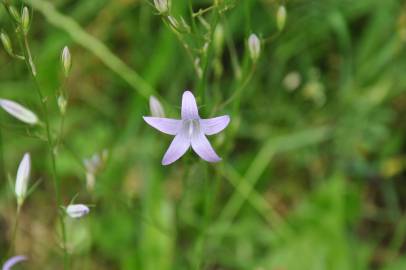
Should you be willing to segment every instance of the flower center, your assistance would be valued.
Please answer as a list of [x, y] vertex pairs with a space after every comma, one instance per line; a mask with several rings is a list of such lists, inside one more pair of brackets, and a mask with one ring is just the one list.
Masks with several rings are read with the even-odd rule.
[[194, 119], [190, 120], [185, 120], [184, 123], [184, 127], [186, 130], [189, 138], [196, 134], [200, 131], [200, 123], [198, 119]]

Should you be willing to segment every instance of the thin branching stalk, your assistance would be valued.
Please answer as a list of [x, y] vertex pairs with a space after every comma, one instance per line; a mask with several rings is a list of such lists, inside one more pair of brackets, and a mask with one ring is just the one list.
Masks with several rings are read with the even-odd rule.
[[69, 265], [69, 261], [66, 242], [66, 232], [64, 220], [64, 215], [62, 211], [60, 211], [61, 201], [61, 187], [60, 180], [57, 175], [56, 162], [56, 157], [54, 149], [55, 148], [54, 141], [51, 134], [50, 124], [46, 97], [45, 99], [40, 86], [37, 78], [36, 67], [34, 63], [28, 41], [27, 35], [21, 33], [20, 38], [22, 41], [25, 58], [25, 62], [30, 70], [31, 77], [35, 85], [36, 90], [39, 98], [44, 121], [47, 140], [49, 153], [51, 160], [51, 166], [52, 176], [55, 188], [55, 195], [56, 199], [57, 209], [62, 237], [63, 261], [64, 269], [68, 269]]

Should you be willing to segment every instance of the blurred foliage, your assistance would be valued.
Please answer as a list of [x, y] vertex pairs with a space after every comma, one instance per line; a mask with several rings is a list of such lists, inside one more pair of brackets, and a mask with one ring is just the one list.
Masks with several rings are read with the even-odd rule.
[[[406, 223], [405, 147], [406, 77], [406, 3], [401, 0], [337, 0], [173, 1], [171, 15], [181, 23], [181, 16], [192, 30], [174, 32], [168, 20], [159, 15], [152, 1], [131, 0], [93, 1], [59, 0], [27, 0], [34, 13], [30, 34], [30, 41], [39, 76], [39, 81], [45, 91], [54, 135], [58, 132], [61, 118], [56, 102], [61, 86], [69, 93], [69, 102], [61, 146], [56, 149], [58, 174], [62, 182], [63, 203], [67, 204], [77, 195], [75, 200], [92, 206], [90, 215], [80, 220], [67, 220], [68, 243], [73, 269], [160, 269], [251, 269], [258, 270], [313, 269], [406, 269]], [[27, 200], [22, 212], [16, 244], [17, 252], [31, 257], [25, 269], [61, 269], [60, 239], [58, 235], [54, 191], [48, 154], [41, 128], [28, 128], [0, 111], [0, 254], [6, 258], [15, 216], [15, 202], [7, 178], [14, 178], [18, 163], [25, 151], [31, 152], [33, 163], [32, 183], [38, 180], [40, 184]], [[141, 116], [149, 114], [147, 97], [156, 94], [170, 117], [178, 117], [181, 95], [185, 89], [192, 89], [197, 96], [202, 116], [230, 114], [232, 122], [225, 132], [210, 139], [224, 161], [218, 164], [207, 164], [190, 153], [169, 167], [160, 166], [160, 160], [171, 139], [144, 124]], [[41, 114], [39, 102], [25, 65], [20, 61], [10, 58], [4, 50], [0, 53], [0, 97], [15, 100]], [[107, 163], [97, 175], [94, 190], [86, 189], [86, 173], [83, 160], [104, 149], [110, 153]], [[247, 37], [254, 32], [262, 39], [261, 54], [255, 65], [248, 57]], [[71, 49], [73, 65], [70, 76], [64, 81], [59, 59], [61, 50], [67, 44]], [[5, 10], [0, 9], [0, 24], [18, 50], [12, 26]], [[277, 32], [276, 11], [284, 2], [287, 10], [287, 20], [283, 32]]]

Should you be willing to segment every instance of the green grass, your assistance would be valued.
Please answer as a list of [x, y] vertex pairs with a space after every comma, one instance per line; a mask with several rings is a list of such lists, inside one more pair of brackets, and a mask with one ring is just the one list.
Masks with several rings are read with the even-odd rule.
[[[405, 155], [406, 69], [406, 5], [402, 0], [370, 0], [206, 1], [202, 0], [172, 1], [171, 16], [183, 18], [191, 29], [175, 31], [165, 17], [158, 14], [152, 1], [124, 0], [106, 1], [26, 0], [34, 14], [28, 39], [38, 72], [38, 81], [46, 100], [52, 137], [62, 142], [55, 150], [58, 180], [61, 184], [61, 199], [64, 207], [76, 196], [75, 201], [92, 205], [90, 214], [81, 220], [65, 220], [70, 269], [214, 270], [369, 269], [398, 270], [406, 268]], [[31, 184], [40, 183], [26, 200], [20, 215], [14, 254], [27, 254], [30, 261], [21, 265], [21, 269], [63, 269], [64, 261], [50, 156], [44, 127], [28, 127], [0, 110], [0, 259], [8, 257], [16, 214], [16, 203], [8, 178], [14, 179], [18, 164], [24, 152], [30, 151], [32, 158]], [[207, 164], [190, 151], [172, 166], [161, 166], [161, 160], [172, 137], [156, 132], [143, 121], [142, 116], [149, 115], [148, 98], [152, 94], [158, 97], [170, 117], [179, 118], [181, 97], [184, 89], [191, 89], [197, 97], [200, 113], [204, 118], [229, 113], [232, 122], [224, 132], [209, 139], [224, 161], [217, 164]], [[12, 59], [3, 49], [0, 53], [0, 97], [15, 100], [44, 117], [30, 73], [23, 61]], [[95, 188], [90, 192], [86, 187], [86, 174], [82, 160], [105, 149], [110, 153], [103, 169], [97, 174]], [[3, 7], [0, 11], [0, 26], [11, 38], [15, 52], [21, 52], [11, 19]], [[69, 104], [62, 136], [59, 132], [61, 119], [56, 100], [62, 86], [69, 94]], [[72, 71], [64, 83], [59, 56], [64, 45], [70, 46], [73, 62]], [[261, 54], [256, 64], [250, 59], [247, 44], [248, 35], [255, 32], [261, 39]], [[279, 33], [276, 24], [276, 10], [282, 2], [287, 6], [286, 27]], [[297, 89], [289, 90], [285, 77], [293, 72], [301, 75]], [[221, 25], [223, 34], [216, 37], [215, 30]], [[20, 9], [22, 2], [8, 0]], [[207, 9], [202, 15], [191, 14]]]

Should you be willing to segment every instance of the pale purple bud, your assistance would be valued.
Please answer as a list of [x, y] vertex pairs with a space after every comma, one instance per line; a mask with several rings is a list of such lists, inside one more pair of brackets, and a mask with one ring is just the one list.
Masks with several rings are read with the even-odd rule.
[[15, 187], [15, 192], [17, 199], [17, 204], [21, 206], [26, 196], [28, 185], [30, 175], [31, 167], [31, 160], [30, 155], [29, 153], [25, 153], [20, 163], [17, 171]]
[[19, 104], [13, 101], [5, 99], [0, 99], [0, 107], [2, 108], [11, 115], [21, 121], [31, 125], [34, 125], [38, 123], [38, 119], [36, 115], [31, 111]]
[[261, 46], [260, 41], [256, 34], [251, 34], [248, 39], [248, 47], [251, 59], [255, 62], [258, 58], [260, 54]]
[[72, 218], [76, 218], [74, 219], [85, 217], [83, 216], [87, 215], [90, 211], [89, 207], [83, 204], [71, 204], [66, 209], [66, 213]]
[[159, 101], [155, 96], [151, 96], [149, 100], [150, 111], [152, 116], [155, 117], [165, 117], [165, 113], [163, 107]]

